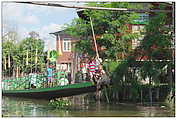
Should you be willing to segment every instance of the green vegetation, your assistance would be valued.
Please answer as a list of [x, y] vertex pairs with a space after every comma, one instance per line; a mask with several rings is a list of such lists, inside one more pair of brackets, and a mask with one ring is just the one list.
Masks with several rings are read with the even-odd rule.
[[[132, 12], [99, 10], [83, 10], [78, 13], [85, 17], [74, 19], [72, 23], [67, 25], [66, 33], [78, 38], [82, 39], [75, 44], [75, 50], [81, 54], [86, 54], [90, 56], [95, 56], [95, 49], [93, 43], [93, 39], [90, 21], [92, 19], [94, 31], [95, 33], [100, 57], [103, 59], [104, 67], [110, 76], [112, 83], [108, 90], [109, 98], [116, 101], [129, 101], [140, 102], [147, 101], [152, 103], [154, 101], [160, 101], [170, 95], [169, 98], [174, 98], [175, 87], [174, 82], [174, 72], [175, 68], [174, 59], [174, 50], [173, 46], [174, 38], [174, 27], [168, 14], [162, 12], [148, 13], [150, 17], [149, 18], [148, 23], [143, 23], [146, 28], [139, 32], [131, 32], [131, 24], [139, 18], [139, 13]], [[41, 39], [35, 39], [34, 37], [30, 37], [16, 44], [11, 41], [3, 41], [3, 73], [6, 74], [13, 75], [16, 71], [15, 75], [37, 71], [43, 72], [45, 66], [44, 59], [45, 52], [43, 52], [44, 44]], [[142, 4], [134, 4], [126, 2], [96, 2], [98, 3], [93, 2], [86, 4], [90, 6], [120, 8], [134, 8], [138, 9], [143, 7]], [[156, 9], [165, 9], [165, 3], [159, 3], [159, 6], [150, 6]], [[139, 41], [139, 46], [134, 49], [132, 47], [132, 40], [136, 40]], [[36, 54], [41, 54], [36, 58]], [[143, 39], [139, 39], [143, 36]]]
[[23, 77], [24, 73], [36, 72], [35, 71], [43, 72], [45, 67], [44, 56], [45, 56], [44, 49], [44, 42], [43, 40], [30, 37], [21, 41], [16, 43], [16, 42], [9, 40], [4, 40], [2, 44], [2, 61], [3, 63], [2, 67], [3, 75], [11, 77], [12, 76], [18, 76], [22, 75]]
[[[109, 73], [112, 80], [112, 85], [108, 91], [109, 97], [113, 100], [119, 101], [123, 100], [136, 101], [147, 101], [152, 103], [154, 101], [160, 101], [160, 99], [165, 98], [169, 92], [174, 95], [174, 81], [173, 74], [172, 70], [174, 70], [174, 61], [172, 51], [173, 53], [172, 45], [174, 32], [173, 31], [173, 27], [170, 23], [167, 14], [159, 12], [151, 14], [149, 19], [148, 24], [145, 24], [145, 28], [142, 32], [138, 33], [134, 33], [128, 29], [128, 25], [138, 18], [138, 14], [133, 12], [112, 11], [96, 10], [91, 11], [89, 10], [84, 10], [83, 13], [85, 17], [83, 19], [79, 18], [75, 19], [72, 24], [68, 25], [66, 32], [72, 35], [81, 39], [83, 39], [76, 43], [76, 50], [82, 54], [87, 54], [91, 56], [95, 56], [93, 41], [89, 17], [91, 17], [93, 22], [94, 31], [96, 35], [96, 38], [100, 56], [103, 60], [106, 68]], [[100, 3], [89, 3], [88, 6], [93, 6], [125, 8], [141, 8], [141, 4], [133, 4], [121, 2], [120, 4], [119, 2], [113, 3], [102, 2]], [[131, 41], [138, 38], [144, 34], [143, 40], [139, 40], [140, 44], [136, 49], [132, 49]], [[159, 3], [158, 9], [163, 9], [165, 8], [164, 4]], [[105, 59], [109, 60], [105, 64]]]
[[[111, 11], [99, 10], [92, 10], [94, 11], [89, 10], [85, 10], [82, 14], [84, 14], [87, 18], [84, 19], [80, 18], [75, 19], [71, 24], [67, 26], [66, 32], [76, 37], [78, 37], [82, 39], [76, 45], [76, 51], [78, 51], [81, 53], [87, 53], [91, 56], [95, 56], [95, 52], [93, 46], [92, 34], [89, 17], [93, 18], [92, 19], [94, 30], [97, 38], [96, 38], [98, 46], [101, 49], [106, 49], [105, 51], [99, 50], [100, 57], [104, 58], [103, 59], [103, 60], [107, 58], [110, 59], [117, 60], [121, 57], [124, 57], [130, 52], [131, 48], [130, 44], [131, 40], [138, 37], [138, 33], [132, 33], [128, 28], [128, 24], [129, 24], [139, 16], [136, 13], [132, 12]], [[129, 8], [127, 7], [134, 8], [139, 8], [141, 7], [134, 4], [124, 3], [99, 3], [101, 4], [94, 3], [90, 3], [87, 5], [91, 6], [95, 6], [114, 7], [120, 7]], [[120, 56], [116, 56], [119, 52]]]
[[71, 101], [69, 99], [60, 98], [56, 99], [50, 100], [49, 105], [50, 106], [60, 109], [66, 108], [65, 109], [69, 106], [71, 105]]

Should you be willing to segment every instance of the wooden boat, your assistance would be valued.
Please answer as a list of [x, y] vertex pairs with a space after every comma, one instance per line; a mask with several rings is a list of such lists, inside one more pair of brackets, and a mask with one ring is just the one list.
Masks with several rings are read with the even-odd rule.
[[84, 83], [68, 84], [70, 85], [59, 86], [48, 88], [37, 88], [33, 89], [19, 90], [2, 90], [2, 94], [3, 96], [7, 96], [24, 97], [28, 98], [45, 99], [51, 99], [55, 98], [64, 97], [70, 96], [77, 95], [90, 92], [95, 92], [96, 90], [96, 86], [91, 82], [82, 82]]

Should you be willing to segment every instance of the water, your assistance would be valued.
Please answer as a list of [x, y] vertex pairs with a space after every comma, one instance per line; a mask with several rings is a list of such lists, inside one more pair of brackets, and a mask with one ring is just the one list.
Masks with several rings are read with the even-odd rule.
[[68, 99], [72, 101], [72, 105], [64, 109], [57, 109], [48, 105], [49, 101], [45, 100], [27, 99], [23, 98], [7, 97], [3, 97], [2, 100], [2, 115], [5, 117], [101, 117], [99, 116], [106, 117], [173, 117], [175, 116], [175, 112], [171, 110], [167, 107], [157, 103], [152, 106], [136, 104], [116, 103], [107, 104], [107, 103], [100, 102], [96, 102], [93, 100], [89, 100], [87, 96], [85, 95], [81, 95], [79, 96], [75, 96]]

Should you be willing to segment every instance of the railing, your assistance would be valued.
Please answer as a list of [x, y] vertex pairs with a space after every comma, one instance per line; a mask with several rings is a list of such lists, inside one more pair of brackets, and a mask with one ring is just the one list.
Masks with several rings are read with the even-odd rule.
[[49, 82], [46, 74], [34, 74], [22, 77], [16, 78], [7, 78], [3, 80], [2, 81], [2, 89], [5, 90], [21, 90], [35, 88], [41, 88], [52, 87], [60, 85], [60, 79], [62, 78], [66, 79], [67, 77], [65, 72], [56, 72], [58, 73], [54, 73], [52, 78], [52, 82]]
[[[7, 78], [2, 81], [2, 89], [5, 90], [20, 90], [33, 88], [31, 86], [31, 81], [34, 80], [34, 75], [30, 76], [29, 75], [27, 76], [16, 78]], [[36, 78], [35, 80], [36, 88], [43, 88], [44, 81], [45, 83], [47, 79], [47, 76], [44, 74], [35, 74], [36, 76], [35, 78]]]

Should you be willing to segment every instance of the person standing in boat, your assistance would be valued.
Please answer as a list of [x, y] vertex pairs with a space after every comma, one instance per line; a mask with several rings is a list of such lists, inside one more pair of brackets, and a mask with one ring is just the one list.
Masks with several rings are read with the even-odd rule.
[[68, 72], [67, 78], [68, 77], [69, 84], [71, 84], [72, 77], [71, 76], [71, 72]]
[[49, 67], [47, 69], [47, 75], [48, 83], [48, 87], [51, 87], [53, 78], [53, 70], [51, 65], [49, 65]]
[[94, 58], [95, 57], [91, 58], [90, 62], [88, 63], [89, 65], [88, 66], [90, 79], [92, 82], [96, 83], [95, 78], [94, 80], [94, 76], [96, 71], [96, 63], [94, 59]]
[[30, 88], [36, 88], [37, 78], [36, 74], [35, 73], [31, 73], [29, 74], [30, 78]]
[[82, 76], [82, 81], [86, 81], [87, 75], [87, 65], [86, 61], [82, 61], [81, 64], [80, 68], [81, 66]]

